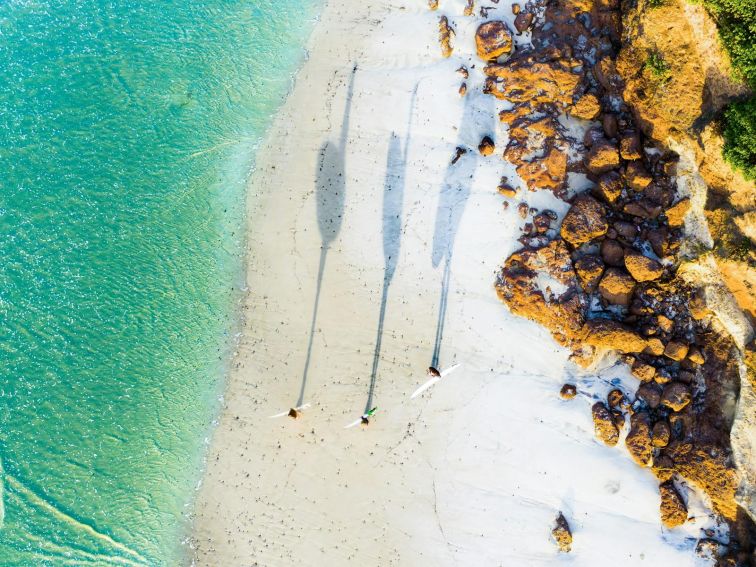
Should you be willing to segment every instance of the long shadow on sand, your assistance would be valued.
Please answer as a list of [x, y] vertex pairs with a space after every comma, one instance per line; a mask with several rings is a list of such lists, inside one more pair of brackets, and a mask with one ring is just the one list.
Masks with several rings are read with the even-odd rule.
[[436, 331], [431, 366], [438, 367], [443, 338], [451, 273], [451, 265], [456, 237], [464, 210], [470, 195], [476, 167], [480, 156], [477, 150], [477, 145], [483, 135], [492, 135], [494, 130], [494, 103], [491, 95], [470, 93], [465, 97], [464, 108], [457, 141], [457, 146], [468, 150], [455, 164], [450, 163], [446, 170], [441, 190], [436, 217], [432, 249], [432, 264], [434, 269], [443, 263], [443, 270]]
[[318, 313], [319, 303], [328, 250], [340, 231], [343, 218], [346, 186], [345, 173], [345, 157], [347, 140], [349, 132], [349, 123], [356, 71], [356, 65], [351, 75], [339, 137], [337, 141], [326, 140], [320, 148], [320, 159], [316, 176], [316, 194], [318, 226], [321, 238], [321, 247], [315, 297], [307, 350], [300, 391], [296, 406], [301, 406], [304, 401]]
[[369, 389], [365, 412], [369, 411], [372, 407], [379, 363], [389, 289], [397, 267], [401, 242], [402, 230], [402, 213], [408, 152], [417, 90], [416, 86], [411, 99], [407, 131], [405, 139], [403, 153], [399, 140], [396, 135], [392, 133], [388, 149], [383, 198], [383, 224], [382, 229], [384, 261], [384, 275], [379, 320]]

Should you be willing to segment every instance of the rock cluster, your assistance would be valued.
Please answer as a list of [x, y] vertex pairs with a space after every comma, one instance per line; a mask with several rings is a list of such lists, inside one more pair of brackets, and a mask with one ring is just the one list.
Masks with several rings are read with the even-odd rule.
[[[734, 472], [729, 444], [730, 417], [722, 409], [730, 388], [728, 347], [733, 340], [714, 331], [701, 293], [677, 276], [678, 255], [690, 201], [676, 192], [675, 173], [677, 156], [644, 136], [636, 123], [632, 109], [623, 103], [623, 83], [614, 66], [621, 37], [619, 3], [612, 0], [583, 0], [568, 3], [562, 0], [545, 4], [544, 20], [533, 24], [532, 50], [516, 50], [504, 64], [487, 55], [485, 92], [511, 104], [500, 116], [511, 132], [502, 156], [514, 165], [527, 190], [548, 190], [564, 200], [568, 172], [585, 174], [593, 187], [574, 197], [560, 227], [522, 203], [518, 208], [526, 222], [521, 243], [525, 246], [506, 260], [495, 285], [499, 295], [513, 312], [547, 326], [558, 342], [574, 349], [573, 361], [587, 366], [605, 351], [620, 352], [638, 379], [637, 392], [626, 400], [621, 392], [591, 407], [597, 437], [609, 446], [618, 444], [622, 428], [628, 427], [625, 446], [638, 465], [651, 468], [660, 481], [662, 519], [667, 526], [679, 525], [686, 517], [685, 503], [669, 481], [677, 474], [707, 491], [715, 510], [731, 522], [736, 516]], [[576, 141], [558, 119], [562, 113], [587, 122], [585, 137]], [[518, 193], [508, 181], [500, 193], [512, 198]], [[544, 280], [555, 284], [544, 290]]]

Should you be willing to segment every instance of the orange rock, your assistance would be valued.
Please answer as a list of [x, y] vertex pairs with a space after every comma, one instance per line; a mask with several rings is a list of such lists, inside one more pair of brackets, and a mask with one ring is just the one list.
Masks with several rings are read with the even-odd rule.
[[610, 446], [616, 445], [619, 440], [619, 432], [611, 413], [603, 402], [597, 402], [592, 407], [592, 413], [595, 433], [598, 438], [606, 444]]
[[623, 133], [620, 142], [620, 153], [623, 159], [630, 161], [635, 160], [640, 160], [642, 156], [641, 153], [641, 148], [640, 139], [638, 133], [633, 131], [628, 131]]
[[584, 339], [586, 343], [592, 346], [608, 349], [617, 350], [621, 352], [632, 353], [642, 352], [647, 347], [647, 341], [636, 332], [615, 321], [604, 319], [595, 319], [587, 322], [583, 329]]
[[687, 508], [671, 481], [669, 481], [659, 486], [661, 499], [660, 506], [660, 512], [662, 523], [668, 528], [678, 527], [686, 522], [688, 513]]
[[586, 120], [594, 120], [599, 114], [601, 110], [600, 104], [596, 96], [592, 94], [587, 94], [583, 96], [568, 110], [569, 114], [575, 117]]
[[564, 186], [567, 174], [567, 154], [555, 148], [551, 148], [545, 156], [541, 158], [534, 158], [530, 161], [519, 164], [516, 169], [518, 174], [526, 184], [530, 190], [548, 189], [553, 191], [558, 194]]
[[616, 202], [621, 194], [623, 186], [622, 180], [617, 172], [612, 171], [603, 175], [599, 178], [596, 193], [607, 202], [611, 204]]
[[653, 180], [652, 176], [650, 175], [641, 162], [632, 162], [627, 165], [625, 173], [625, 179], [628, 185], [633, 189], [640, 192], [650, 185]]
[[653, 259], [637, 253], [626, 253], [624, 257], [624, 262], [627, 269], [631, 276], [637, 281], [642, 282], [656, 280], [663, 274], [663, 267], [660, 263]]
[[552, 536], [556, 542], [561, 552], [570, 552], [573, 539], [570, 528], [563, 514], [560, 512], [556, 520], [556, 524], [552, 531]]
[[656, 369], [654, 367], [639, 360], [636, 360], [633, 364], [631, 370], [634, 376], [643, 382], [648, 382], [652, 381], [656, 373]]
[[604, 207], [597, 201], [588, 195], [582, 194], [577, 197], [563, 220], [560, 233], [564, 240], [577, 247], [607, 233], [608, 227]]
[[625, 272], [617, 268], [608, 268], [604, 274], [598, 287], [599, 292], [604, 299], [610, 303], [616, 305], [629, 306], [636, 284], [635, 280]]
[[619, 154], [615, 145], [607, 140], [600, 140], [592, 146], [585, 159], [585, 165], [592, 173], [599, 174], [607, 172], [617, 168], [619, 165]]
[[687, 355], [688, 351], [688, 345], [681, 341], [670, 341], [666, 346], [664, 351], [664, 355], [671, 359], [676, 361], [680, 361], [684, 359]]
[[[585, 305], [582, 296], [576, 293], [578, 282], [572, 267], [570, 255], [566, 245], [563, 240], [553, 240], [543, 247], [535, 249], [524, 249], [513, 254], [507, 259], [496, 284], [497, 293], [514, 314], [530, 319], [550, 329], [557, 340], [566, 343], [570, 337], [576, 337], [583, 327]], [[542, 287], [544, 280], [554, 282], [550, 291]]]
[[481, 155], [485, 156], [489, 156], [494, 153], [495, 149], [495, 145], [492, 139], [488, 136], [484, 136], [479, 145], [478, 149]]
[[574, 264], [574, 268], [583, 287], [589, 293], [593, 292], [598, 284], [604, 271], [604, 263], [598, 256], [592, 255], [586, 255], [577, 260]]
[[453, 52], [452, 39], [454, 32], [453, 28], [449, 24], [448, 20], [446, 16], [442, 16], [439, 20], [439, 41], [443, 57], [447, 58], [451, 56]]
[[501, 21], [496, 20], [486, 22], [478, 27], [475, 37], [477, 53], [479, 57], [485, 61], [491, 61], [496, 60], [500, 57], [511, 53], [513, 48], [512, 37], [505, 23]]
[[684, 198], [670, 208], [666, 210], [665, 214], [667, 218], [669, 225], [675, 227], [682, 226], [684, 223], [684, 219], [690, 208], [690, 201], [688, 198]]
[[643, 412], [639, 412], [632, 415], [630, 419], [630, 429], [625, 440], [625, 444], [628, 451], [632, 457], [639, 466], [646, 467], [650, 465], [653, 452], [650, 421], [647, 413]]
[[500, 64], [489, 64], [484, 70], [488, 77], [486, 83], [486, 91], [498, 98], [515, 103], [526, 103], [533, 107], [542, 104], [553, 104], [564, 108], [571, 104], [575, 91], [581, 80], [581, 74], [573, 72], [556, 62], [534, 62], [523, 60], [509, 61], [506, 65]]

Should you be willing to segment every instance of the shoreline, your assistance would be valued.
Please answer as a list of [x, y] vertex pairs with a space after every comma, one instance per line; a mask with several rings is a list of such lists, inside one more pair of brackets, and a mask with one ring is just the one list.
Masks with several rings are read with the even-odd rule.
[[[496, 298], [493, 279], [505, 258], [517, 248], [521, 222], [515, 210], [504, 210], [495, 189], [506, 163], [469, 152], [455, 169], [448, 165], [456, 146], [476, 147], [485, 132], [501, 147], [506, 136], [495, 119], [493, 99], [481, 93], [483, 73], [472, 73], [466, 98], [457, 95], [459, 63], [484, 67], [474, 56], [474, 19], [458, 21], [455, 55], [443, 60], [438, 49], [438, 16], [422, 1], [399, 3], [377, 0], [359, 4], [334, 0], [327, 3], [309, 39], [306, 59], [260, 150], [247, 195], [247, 285], [242, 334], [226, 387], [222, 411], [207, 454], [207, 465], [195, 503], [192, 545], [196, 565], [374, 564], [378, 565], [455, 564], [554, 564], [558, 551], [548, 536], [558, 512], [565, 511], [575, 534], [574, 554], [586, 563], [612, 558], [617, 565], [639, 565], [649, 555], [676, 565], [692, 565], [695, 534], [705, 522], [705, 504], [690, 503], [703, 519], [661, 538], [656, 482], [621, 452], [609, 450], [595, 441], [589, 406], [619, 383], [630, 389], [633, 379], [625, 369], [609, 364], [596, 375], [579, 374], [545, 330], [510, 313]], [[430, 362], [443, 367], [461, 361], [461, 370], [416, 400], [408, 400]], [[569, 206], [542, 191], [522, 197], [533, 207], [554, 209], [562, 217]], [[342, 428], [375, 403], [380, 408], [368, 430]], [[268, 418], [300, 401], [313, 403], [299, 420]], [[559, 387], [569, 379], [577, 385], [578, 397], [568, 403], [559, 397]], [[490, 14], [512, 21], [511, 2], [501, 2]]]

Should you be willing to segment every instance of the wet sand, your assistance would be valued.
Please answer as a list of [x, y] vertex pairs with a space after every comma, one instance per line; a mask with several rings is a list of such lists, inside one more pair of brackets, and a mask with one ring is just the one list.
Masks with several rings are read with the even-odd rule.
[[[511, 167], [495, 155], [485, 159], [472, 150], [450, 166], [457, 145], [474, 148], [486, 133], [502, 147], [506, 136], [496, 118], [495, 100], [480, 93], [482, 63], [474, 57], [474, 19], [461, 19], [463, 1], [443, 6], [456, 19], [458, 49], [450, 60], [441, 58], [437, 42], [437, 17], [421, 0], [403, 2], [331, 0], [310, 41], [310, 56], [259, 154], [248, 197], [248, 291], [244, 309], [245, 324], [197, 500], [193, 538], [196, 565], [553, 565], [559, 555], [549, 535], [559, 510], [568, 518], [575, 536], [572, 554], [559, 558], [580, 565], [694, 565], [695, 522], [673, 533], [662, 533], [654, 475], [633, 465], [621, 445], [610, 450], [594, 439], [590, 405], [615, 385], [635, 383], [623, 366], [608, 365], [600, 374], [577, 374], [567, 356], [539, 326], [511, 315], [497, 299], [492, 283], [503, 259], [518, 247], [521, 221], [514, 207], [505, 211], [495, 186]], [[443, 368], [456, 362], [462, 367], [415, 400], [409, 400], [431, 363]], [[567, 205], [544, 193], [527, 194], [528, 204], [564, 214]], [[453, 71], [463, 62], [472, 68], [467, 97], [457, 95], [460, 77]], [[368, 428], [343, 429], [366, 409], [379, 407]], [[268, 417], [305, 402], [312, 404], [298, 420]], [[578, 384], [578, 398], [564, 402], [558, 392], [565, 380]], [[503, 1], [490, 14], [512, 19], [511, 4]], [[703, 509], [692, 498], [691, 511]]]

